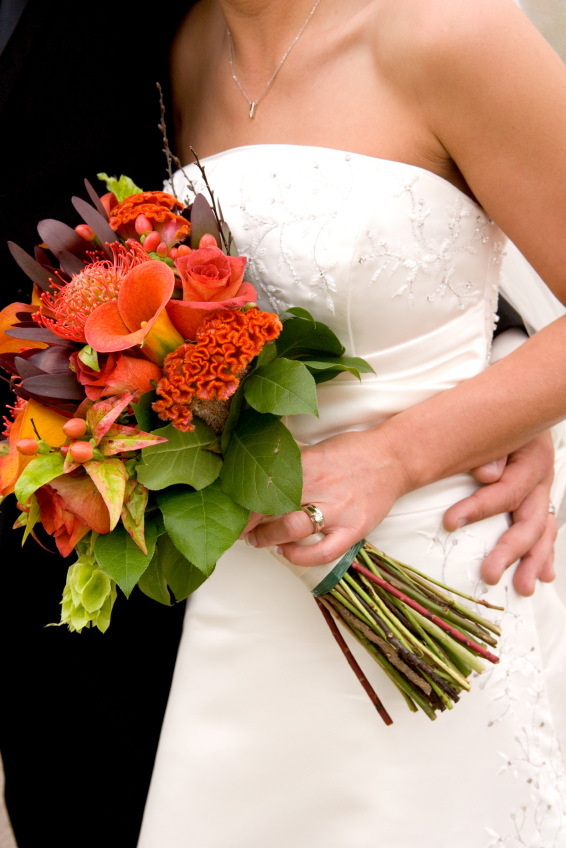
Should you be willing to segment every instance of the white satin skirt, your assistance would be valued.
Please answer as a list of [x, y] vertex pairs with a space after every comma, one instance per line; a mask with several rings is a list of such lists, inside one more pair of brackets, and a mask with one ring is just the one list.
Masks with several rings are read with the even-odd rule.
[[398, 690], [355, 642], [351, 647], [395, 722], [385, 727], [336, 645], [314, 601], [301, 583], [269, 554], [238, 543], [221, 560], [211, 578], [190, 600], [138, 848], [401, 848], [566, 848], [566, 793], [562, 752], [566, 741], [566, 610], [551, 586], [539, 585], [533, 599], [519, 598], [511, 586], [512, 568], [497, 587], [485, 587], [479, 575], [482, 560], [508, 525], [502, 515], [449, 534], [442, 529], [442, 514], [447, 507], [473, 490], [474, 483], [464, 474], [405, 496], [370, 538], [378, 547], [461, 590], [505, 607], [504, 613], [487, 612], [503, 626], [499, 663], [472, 680], [472, 689], [451, 712], [444, 712], [432, 723], [423, 713], [411, 714]]

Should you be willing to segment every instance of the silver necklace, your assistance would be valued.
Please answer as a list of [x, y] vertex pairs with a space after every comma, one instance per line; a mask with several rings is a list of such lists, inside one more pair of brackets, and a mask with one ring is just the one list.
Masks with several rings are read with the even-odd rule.
[[227, 31], [230, 67], [232, 76], [235, 82], [247, 101], [250, 107], [249, 114], [250, 119], [254, 118], [257, 107], [268, 91], [289, 54], [299, 39], [321, 1], [317, 0], [314, 5], [298, 33], [285, 53], [260, 95], [253, 102], [245, 91], [234, 70], [232, 38], [230, 30], [227, 26]]

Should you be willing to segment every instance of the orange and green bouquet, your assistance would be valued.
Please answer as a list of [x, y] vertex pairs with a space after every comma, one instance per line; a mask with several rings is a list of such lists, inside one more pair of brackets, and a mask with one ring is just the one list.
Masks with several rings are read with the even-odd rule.
[[[297, 307], [283, 317], [258, 309], [254, 287], [245, 280], [246, 258], [238, 255], [228, 227], [210, 189], [211, 203], [199, 193], [187, 208], [173, 193], [140, 190], [129, 178], [100, 175], [108, 191], [101, 197], [86, 183], [92, 203], [74, 197], [73, 206], [83, 222], [73, 229], [60, 221], [42, 220], [37, 227], [41, 241], [33, 257], [11, 243], [12, 256], [32, 281], [31, 303], [12, 303], [0, 313], [0, 365], [8, 374], [15, 401], [4, 421], [4, 441], [0, 443], [0, 497], [15, 494], [21, 514], [15, 526], [23, 529], [23, 545], [41, 524], [64, 558], [76, 554], [63, 579], [61, 622], [76, 632], [92, 626], [106, 632], [119, 588], [127, 599], [136, 587], [162, 605], [185, 599], [211, 575], [220, 556], [240, 537], [252, 511], [272, 516], [301, 509], [302, 477], [300, 449], [280, 417], [304, 413], [317, 414], [316, 385], [347, 371], [356, 376], [372, 370], [364, 360], [344, 356], [344, 347], [331, 329]], [[385, 722], [391, 721], [337, 629], [334, 618], [359, 642], [397, 685], [412, 710], [422, 709], [431, 718], [456, 703], [472, 672], [484, 669], [481, 658], [498, 661], [490, 651], [499, 629], [453, 599], [418, 572], [361, 543], [321, 574], [311, 568], [312, 591], [337, 641]]]

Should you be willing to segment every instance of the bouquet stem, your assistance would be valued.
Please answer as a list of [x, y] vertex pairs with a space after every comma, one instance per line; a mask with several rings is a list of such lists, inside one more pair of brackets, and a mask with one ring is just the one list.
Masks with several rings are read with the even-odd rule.
[[467, 678], [473, 670], [481, 674], [485, 667], [481, 659], [497, 664], [498, 659], [482, 642], [495, 647], [499, 628], [435, 587], [450, 591], [448, 587], [385, 555], [366, 543], [346, 570], [347, 560], [338, 572], [344, 576], [329, 590], [325, 587], [315, 599], [344, 655], [386, 724], [390, 724], [391, 720], [339, 632], [335, 619], [362, 645], [396, 685], [413, 713], [420, 707], [431, 720], [435, 720], [437, 711], [451, 710], [460, 698], [460, 693], [471, 689]]

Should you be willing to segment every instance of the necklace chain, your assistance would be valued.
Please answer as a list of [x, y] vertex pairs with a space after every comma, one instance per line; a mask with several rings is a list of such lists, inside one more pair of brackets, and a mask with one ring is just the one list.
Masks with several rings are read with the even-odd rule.
[[235, 73], [233, 59], [233, 44], [230, 30], [227, 26], [227, 31], [229, 55], [229, 59], [231, 74], [235, 82], [250, 106], [249, 117], [254, 118], [257, 107], [266, 94], [276, 77], [289, 54], [299, 39], [319, 5], [320, 0], [316, 0], [314, 5], [293, 41], [283, 56], [281, 60], [259, 96], [253, 101], [249, 97]]

